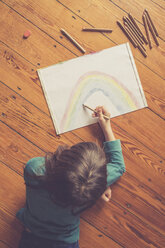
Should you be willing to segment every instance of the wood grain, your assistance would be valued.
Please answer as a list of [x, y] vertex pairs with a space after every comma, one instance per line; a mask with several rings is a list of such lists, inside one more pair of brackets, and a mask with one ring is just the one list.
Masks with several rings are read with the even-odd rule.
[[132, 14], [138, 21], [138, 22], [142, 23], [142, 14], [145, 8], [147, 8], [152, 17], [154, 23], [157, 28], [158, 28], [159, 32], [158, 32], [160, 37], [164, 39], [164, 24], [165, 20], [164, 13], [163, 4], [165, 8], [165, 4], [161, 2], [159, 6], [159, 2], [161, 1], [153, 1], [147, 0], [143, 1], [143, 0], [138, 1], [136, 0], [132, 2], [131, 0], [127, 1], [126, 0], [122, 1], [116, 0], [118, 1], [110, 1], [114, 4], [123, 9], [123, 11], [125, 11], [129, 13], [132, 12]]
[[[161, 69], [164, 74], [164, 66], [159, 64], [160, 60], [160, 56], [159, 55], [155, 56], [158, 58], [159, 56], [159, 60], [158, 62], [153, 59], [153, 58], [146, 61], [152, 61], [152, 64], [155, 64], [156, 68], [155, 73], [153, 73], [152, 68], [148, 68], [148, 63], [147, 65], [145, 60], [142, 64], [139, 60], [140, 59], [136, 60], [138, 71], [140, 72], [140, 76], [144, 90], [145, 91], [147, 92], [146, 96], [147, 96], [148, 103], [150, 108], [158, 112], [158, 114], [164, 118], [165, 116], [164, 106], [165, 106], [164, 100], [165, 88], [164, 80], [157, 75], [156, 73], [158, 73], [157, 69]], [[104, 44], [108, 43], [107, 45], [111, 42], [105, 38], [107, 37], [99, 35], [96, 40], [102, 41], [103, 38], [104, 40]], [[101, 6], [95, 10], [97, 11], [99, 10], [98, 16], [100, 13], [104, 13], [102, 10]], [[37, 81], [37, 77], [33, 72], [32, 80]], [[118, 38], [120, 30], [119, 29], [117, 33], [117, 31], [114, 32]], [[161, 100], [160, 102], [158, 101], [154, 101], [155, 97], [156, 99], [158, 96]], [[25, 57], [26, 57], [26, 53], [22, 54], [22, 51], [17, 50]], [[56, 60], [57, 62], [54, 61], [54, 56], [52, 62], [53, 63], [57, 63], [58, 61]], [[110, 19], [109, 22], [116, 23], [115, 19], [113, 22]], [[159, 87], [161, 87], [162, 91], [158, 91]], [[67, 59], [71, 58], [69, 57], [75, 55], [70, 55]], [[113, 14], [110, 14], [111, 18], [112, 18]], [[40, 20], [39, 25], [41, 25], [41, 21]], [[81, 16], [83, 12], [81, 10]], [[95, 46], [98, 46], [97, 42]], [[75, 5], [74, 9], [76, 7], [76, 3]], [[15, 9], [16, 7], [18, 5], [15, 5]], [[115, 7], [112, 4], [113, 8]], [[40, 50], [37, 52], [40, 53]], [[18, 7], [20, 8], [19, 4], [18, 6]], [[89, 34], [87, 35], [91, 35], [93, 34]], [[33, 6], [36, 8], [38, 7]], [[84, 16], [86, 13], [85, 11]], [[112, 45], [114, 45], [113, 42]], [[161, 60], [164, 61], [164, 60], [165, 59]], [[93, 7], [89, 8], [90, 9]], [[107, 14], [109, 17], [108, 13]], [[8, 28], [7, 26], [6, 29]], [[92, 38], [91, 36], [90, 39]], [[113, 38], [112, 36], [111, 39]], [[90, 43], [91, 45], [91, 40]], [[61, 46], [60, 47], [62, 50]]]
[[18, 173], [22, 175], [23, 171], [23, 167], [30, 158], [40, 156], [44, 156], [46, 152], [44, 152], [27, 140], [22, 137], [23, 136], [19, 134], [10, 128], [2, 122], [0, 122], [0, 133], [1, 131], [0, 140], [0, 161], [1, 161], [7, 165], [5, 166], [7, 166], [12, 169]]
[[[85, 248], [97, 247], [136, 248], [165, 248], [165, 195], [164, 191], [165, 185], [165, 162], [164, 158], [165, 128], [164, 124], [165, 114], [164, 54], [165, 47], [164, 12], [165, 6], [163, 0], [153, 1], [148, 0], [122, 1], [96, 0], [86, 1], [65, 0], [57, 1], [50, 0], [46, 1], [19, 0], [2, 0], [0, 4], [1, 23], [0, 36], [0, 163], [0, 248], [16, 248], [23, 227], [15, 218], [16, 211], [25, 203], [25, 188], [22, 176], [25, 163], [32, 157], [44, 156], [46, 151], [54, 151], [60, 143], [70, 145], [83, 141], [94, 141], [101, 145], [104, 140], [102, 132], [98, 124], [96, 124], [57, 136], [54, 128], [37, 73], [37, 69], [71, 59], [82, 55], [60, 32], [61, 27], [65, 29], [87, 50], [87, 54], [94, 51], [99, 51], [128, 41], [116, 25], [116, 20], [121, 20], [123, 16], [130, 12], [135, 18], [143, 32], [142, 17], [143, 10], [147, 8], [152, 18], [160, 36], [160, 47], [153, 46], [152, 52], [146, 45], [148, 56], [145, 60], [136, 48], [131, 47], [148, 104], [148, 108], [111, 119], [112, 125], [116, 138], [121, 139], [123, 152], [127, 171], [119, 181], [112, 186], [112, 199], [107, 205], [100, 201], [92, 208], [83, 213], [80, 226], [80, 247]], [[114, 29], [111, 34], [90, 33], [82, 32], [82, 27], [100, 27], [100, 22], [102, 27]], [[31, 29], [32, 35], [25, 41], [22, 37], [26, 29]]]
[[[42, 149], [47, 151], [50, 149], [51, 151], [55, 150], [58, 145], [61, 144], [69, 143], [68, 137], [70, 137], [70, 145], [81, 141], [81, 139], [77, 137], [77, 135], [82, 137], [86, 140], [87, 133], [82, 134], [86, 130], [85, 128], [83, 132], [81, 129], [73, 132], [73, 134], [71, 133], [63, 135], [60, 137], [55, 135], [52, 122], [50, 118], [32, 105], [23, 98], [13, 92], [3, 84], [1, 84], [0, 100], [1, 102], [0, 108], [3, 114], [1, 116], [1, 120], [11, 127], [23, 136]], [[153, 127], [152, 132], [157, 128], [157, 121]], [[157, 150], [163, 154], [163, 147], [160, 151], [159, 146], [158, 146]], [[164, 130], [159, 134], [163, 136]], [[93, 137], [88, 135], [89, 138], [94, 140]], [[152, 150], [156, 152], [156, 147]], [[129, 124], [127, 123], [128, 128], [130, 129]], [[161, 119], [157, 117], [157, 119], [161, 121]], [[129, 122], [129, 118], [125, 119]], [[29, 133], [29, 125], [31, 131]], [[116, 118], [114, 123], [117, 123]], [[127, 143], [127, 136], [125, 141]], [[6, 97], [3, 97], [5, 93]], [[150, 120], [152, 116], [152, 112], [150, 118]], [[143, 139], [146, 137], [144, 135]], [[49, 140], [49, 145], [48, 143]], [[124, 145], [124, 140], [123, 143]], [[156, 146], [156, 141], [155, 144]]]
[[[49, 115], [49, 111], [43, 94], [38, 76], [36, 72], [37, 67], [33, 66], [29, 63], [25, 62], [24, 59], [6, 46], [0, 42], [0, 53], [2, 56], [0, 71], [2, 76], [1, 77], [1, 81], [8, 85], [11, 88], [19, 94], [20, 94], [30, 102], [44, 112]], [[136, 61], [138, 71], [144, 71], [144, 73], [141, 73], [140, 76], [146, 96], [148, 105], [150, 109], [157, 113], [165, 119], [165, 101], [164, 103], [165, 87], [164, 80], [147, 68], [142, 64], [138, 61]], [[9, 69], [10, 70], [10, 74], [7, 73]], [[158, 89], [161, 88], [161, 91]]]
[[[116, 6], [108, 0], [101, 1], [81, 1], [81, 3], [75, 1], [56, 1], [50, 0], [50, 4], [45, 6], [42, 1], [37, 2], [37, 5], [34, 1], [29, 4], [26, 3], [26, 0], [16, 1], [15, 0], [12, 5], [8, 0], [4, 0], [17, 11], [21, 11], [26, 18], [31, 20], [36, 25], [40, 27], [45, 31], [49, 30], [49, 33], [51, 33], [52, 37], [55, 37], [55, 33], [54, 29], [56, 29], [57, 35], [59, 34], [59, 30], [61, 27], [67, 30], [71, 27], [74, 37], [81, 45], [82, 43], [87, 52], [96, 51], [113, 46], [115, 44], [119, 44], [124, 41], [126, 42], [129, 41], [125, 37], [117, 27], [116, 22], [117, 18], [122, 19], [123, 15], [123, 11]], [[160, 45], [161, 49], [155, 48], [149, 55], [149, 59], [146, 60], [138, 51], [137, 49], [132, 49], [134, 55], [136, 55], [138, 59], [144, 63], [149, 67], [160, 75], [165, 78], [165, 74], [163, 69], [164, 63], [163, 56], [160, 56], [160, 54], [164, 54], [163, 50], [164, 46], [164, 42], [161, 42]], [[114, 31], [111, 35], [92, 34], [81, 32], [82, 27], [87, 23], [94, 27], [100, 25], [100, 19], [103, 26], [107, 27], [107, 23], [111, 23], [111, 26]], [[61, 38], [61, 43], [68, 47], [70, 49], [76, 51], [67, 40]], [[58, 23], [56, 19], [60, 13], [65, 16], [65, 20], [60, 18], [60, 23], [56, 28], [55, 24]], [[51, 19], [51, 25], [44, 21], [47, 15], [47, 12], [51, 13], [50, 17]], [[75, 14], [69, 11], [68, 6], [72, 12], [76, 10]], [[91, 11], [96, 14], [91, 16], [90, 12]], [[111, 38], [109, 39], [105, 39], [106, 36]], [[118, 15], [116, 19], [114, 13]], [[52, 24], [54, 25], [52, 30]], [[90, 47], [87, 45], [90, 44]], [[43, 6], [45, 7], [43, 10]], [[104, 47], [102, 46], [104, 43]]]
[[[112, 122], [130, 135], [145, 146], [155, 153], [160, 157], [160, 160], [165, 158], [164, 157], [164, 145], [165, 129], [163, 128], [158, 128], [161, 127], [159, 126], [164, 127], [164, 120], [162, 119], [158, 116], [153, 113], [153, 112], [146, 108], [142, 110], [133, 112], [131, 114], [127, 114], [118, 117], [112, 118]], [[91, 134], [87, 137], [86, 132], [85, 130], [89, 130], [87, 129], [83, 129], [75, 130], [74, 133], [88, 139], [89, 140], [93, 135], [93, 140], [96, 140], [97, 135], [97, 131], [93, 131], [92, 128], [89, 127]]]
[[154, 114], [148, 109], [144, 109], [140, 111], [134, 112], [130, 115], [129, 114], [125, 115], [115, 118], [114, 123], [118, 125], [120, 125], [121, 128], [126, 130], [125, 126], [126, 128], [127, 126], [127, 130], [129, 130], [129, 134], [133, 136], [139, 141], [145, 145], [150, 149], [156, 153], [162, 158], [164, 159], [165, 158], [164, 153], [164, 145], [165, 129], [159, 129], [160, 126], [164, 127], [164, 120], [160, 118]]
[[[150, 202], [147, 206], [146, 202], [146, 198], [147, 196], [149, 200], [151, 200], [149, 196], [148, 195], [148, 191], [150, 195], [152, 191], [152, 190], [145, 186], [146, 181], [148, 181], [149, 186], [152, 187], [152, 183], [151, 185], [149, 180], [144, 177], [143, 185], [141, 185], [141, 183], [137, 181], [137, 185], [134, 185], [134, 192], [133, 192], [136, 196], [136, 194], [140, 196], [140, 202], [143, 202], [140, 204], [144, 207], [143, 212], [144, 212], [145, 208], [147, 212], [147, 210], [150, 206]], [[146, 167], [138, 168], [138, 161], [137, 163], [137, 167], [135, 164], [136, 158], [132, 158], [132, 163], [131, 162], [130, 164], [131, 160], [129, 156], [129, 160], [126, 159], [127, 169], [128, 173], [129, 171], [133, 173], [133, 171], [130, 171], [129, 167], [129, 163], [131, 168], [133, 163], [136, 168], [135, 174], [136, 178], [142, 179], [141, 170], [144, 174], [145, 168]], [[155, 220], [157, 220], [158, 221], [160, 217], [160, 224], [163, 220], [160, 215], [157, 214], [158, 210], [157, 204], [158, 205], [157, 201], [152, 201], [152, 205], [155, 205], [157, 209], [154, 216]], [[150, 174], [148, 171], [148, 177], [152, 178], [153, 176], [156, 182], [157, 181], [156, 174], [155, 175], [151, 173], [152, 171], [152, 166], [150, 169]], [[156, 192], [158, 199], [161, 199], [161, 195], [160, 188]], [[124, 201], [124, 204], [123, 201], [123, 197], [122, 199], [118, 198], [120, 199], [114, 199], [117, 201], [121, 204], [121, 202], [124, 206], [126, 205]], [[143, 191], [144, 186], [147, 190], [146, 195], [144, 196], [142, 191]], [[131, 199], [131, 195], [128, 191], [127, 197], [124, 199]], [[158, 174], [159, 182], [160, 185], [161, 179], [160, 174]], [[164, 179], [163, 173], [162, 175], [162, 181], [161, 185], [163, 185]], [[137, 216], [137, 212], [140, 211], [138, 205], [137, 206], [136, 214]], [[128, 179], [127, 184], [129, 186], [134, 183], [130, 183]], [[152, 182], [154, 187], [155, 185], [155, 191], [156, 189], [156, 183], [154, 182]], [[19, 150], [22, 148], [17, 146], [17, 150]], [[154, 191], [153, 194], [154, 198], [156, 197]], [[15, 163], [12, 163], [12, 166], [15, 166]], [[138, 170], [139, 168], [139, 173], [140, 175], [138, 177]], [[129, 187], [124, 186], [129, 190], [130, 192]], [[144, 214], [143, 216], [144, 220], [146, 217]], [[18, 139], [17, 137], [18, 143], [21, 143]], [[159, 169], [159, 173], [162, 173], [161, 169], [160, 171]], [[150, 221], [154, 219], [152, 218], [148, 219], [150, 220]], [[163, 209], [163, 204], [162, 206], [159, 207]], [[141, 219], [142, 219], [142, 214], [140, 215]], [[142, 161], [140, 161], [140, 164], [142, 164]], [[122, 143], [125, 144], [124, 140]], [[138, 196], [138, 200], [139, 202], [139, 198]], [[23, 150], [22, 153], [24, 154]], [[137, 153], [139, 154], [138, 150]], [[162, 201], [162, 205], [163, 203], [163, 201], [161, 200]], [[126, 155], [125, 152], [124, 155]], [[122, 191], [121, 194], [123, 194]], [[152, 222], [149, 223], [152, 224]]]
[[18, 244], [23, 228], [22, 226], [16, 218], [12, 215], [7, 212], [0, 209], [0, 240], [1, 240], [10, 248], [14, 248], [18, 247]]
[[0, 44], [1, 65], [0, 67], [1, 81], [3, 82], [14, 91], [19, 94], [30, 102], [35, 106], [39, 106], [42, 111], [49, 115], [49, 111], [41, 88], [40, 83], [38, 76], [36, 72], [37, 67], [32, 65], [30, 62], [28, 62], [14, 51], [6, 46], [5, 44], [1, 43]]
[[[136, 248], [143, 247], [147, 248], [152, 247], [163, 247], [165, 240], [164, 236], [157, 232], [156, 232], [151, 228], [142, 222], [136, 217], [129, 213], [128, 211], [124, 210], [117, 204], [112, 201], [108, 204], [104, 204], [100, 200], [93, 208], [93, 210], [86, 211], [83, 215], [85, 219], [89, 221], [93, 225], [95, 225], [99, 229], [103, 229], [105, 234], [119, 242], [122, 246], [127, 247], [134, 247]], [[115, 211], [117, 206], [117, 212]], [[122, 231], [125, 230], [125, 232]]]
[[[116, 23], [117, 20], [121, 20], [127, 14], [121, 9], [112, 1], [105, 0], [101, 1], [97, 0], [99, 1], [94, 0], [90, 2], [86, 0], [79, 3], [76, 0], [70, 1], [63, 0], [58, 2], [67, 7], [77, 15], [84, 19], [92, 26], [97, 27], [101, 20], [102, 26], [111, 28], [115, 31], [108, 35], [108, 34], [104, 35], [116, 44], [120, 44], [124, 41], [127, 42], [128, 40], [122, 32], [118, 27]], [[165, 43], [160, 39], [160, 49], [155, 45], [151, 52], [146, 45], [148, 58], [146, 59], [139, 53], [140, 52], [131, 45], [132, 51], [134, 56], [140, 61], [155, 72], [159, 74], [161, 77], [165, 78], [164, 66], [165, 64], [164, 55]], [[141, 14], [141, 20], [143, 11], [139, 12], [139, 9], [137, 8], [139, 14]], [[140, 24], [143, 32], [145, 32], [143, 25]], [[92, 11], [96, 15], [91, 15], [88, 13]], [[162, 12], [162, 14], [158, 12], [160, 17], [164, 16]], [[130, 6], [128, 7], [132, 8], [131, 1], [129, 1]], [[97, 35], [90, 34], [98, 39]], [[163, 18], [157, 18], [157, 20], [161, 20]], [[86, 35], [86, 39], [88, 39], [88, 35]], [[126, 2], [128, 1], [123, 1]], [[137, 3], [138, 5], [138, 0]], [[141, 22], [142, 24], [142, 19]]]
[[53, 124], [50, 117], [45, 114], [32, 105], [28, 102], [24, 100], [24, 98], [20, 96], [1, 83], [0, 102], [1, 103], [0, 110], [3, 114], [0, 116], [0, 120], [1, 120], [14, 129], [23, 136], [25, 137], [37, 146], [38, 146], [42, 149], [47, 149], [43, 151], [55, 151], [58, 145], [62, 145], [67, 143], [71, 145], [81, 140], [73, 134], [69, 134], [69, 138], [67, 140], [67, 134], [60, 136], [56, 136]]
[[[0, 36], [0, 40], [7, 45], [13, 49], [23, 57], [27, 60], [30, 61], [33, 66], [43, 67], [59, 62], [66, 60], [69, 56], [71, 58], [75, 56], [70, 52], [62, 46], [54, 39], [53, 39], [43, 31], [42, 31], [30, 22], [29, 22], [10, 8], [1, 2], [0, 3], [1, 25]], [[23, 34], [26, 29], [31, 30], [31, 35], [27, 40], [23, 39]], [[10, 35], [8, 35], [8, 30], [10, 30]]]
[[[38, 121], [45, 118], [40, 118], [35, 121], [34, 120], [34, 116], [37, 116], [37, 111], [40, 116], [41, 113], [37, 110], [35, 114], [34, 114], [31, 108], [34, 108], [29, 103], [24, 101], [24, 104], [22, 101], [21, 103], [17, 102], [18, 109], [16, 109], [16, 102], [14, 107], [15, 111], [14, 113], [13, 110], [12, 104], [9, 110], [9, 107], [6, 111], [8, 117], [6, 119], [5, 117], [5, 122], [22, 135], [30, 140], [31, 140], [32, 143], [36, 143], [36, 145], [41, 147], [43, 149], [47, 149], [47, 143], [49, 139], [49, 144], [50, 148], [55, 146], [54, 139], [51, 140], [49, 136], [48, 135], [44, 135], [44, 130], [43, 132], [44, 125], [43, 123], [39, 125], [40, 121]], [[26, 115], [20, 108], [21, 104], [23, 104], [25, 110], [27, 109], [31, 109], [31, 111], [27, 112], [28, 117], [24, 118], [30, 120], [30, 119], [29, 113], [32, 114], [33, 118], [31, 117], [33, 121], [31, 121], [33, 125], [33, 135], [31, 135], [28, 131], [26, 134], [25, 127], [26, 122], [21, 124], [22, 119], [23, 122], [23, 116], [27, 116]], [[142, 170], [143, 168], [143, 174], [145, 170], [151, 178], [154, 177], [156, 182], [157, 180], [155, 173], [151, 174], [152, 170], [151, 169], [149, 174], [147, 171], [145, 167], [140, 168], [137, 167], [135, 175], [137, 178], [138, 176], [141, 180], [143, 176], [140, 172], [140, 175], [137, 174], [139, 169]], [[6, 102], [10, 102], [6, 99], [11, 99], [9, 97], [7, 98], [3, 99], [3, 92], [6, 92], [6, 96], [7, 95], [7, 91], [9, 92], [8, 94], [10, 97], [11, 93], [10, 94], [11, 90], [7, 89], [4, 85], [4, 91], [2, 85], [1, 90], [2, 88], [2, 94], [1, 99]], [[131, 160], [130, 156], [128, 162], [126, 159], [127, 168], [129, 165], [132, 166], [132, 163], [137, 163], [138, 167], [138, 163], [137, 158], [133, 157], [132, 158]], [[158, 169], [159, 182], [160, 184], [161, 179], [160, 174], [164, 175], [163, 171], [159, 170]], [[35, 139], [35, 134], [36, 132], [36, 137], [40, 140], [42, 140], [42, 145], [41, 143], [32, 138], [34, 137]], [[159, 219], [161, 220], [161, 216], [158, 218], [158, 214], [155, 214], [155, 219]], [[22, 118], [20, 119], [17, 115], [18, 112], [20, 116], [21, 111], [23, 113], [21, 114]], [[2, 109], [4, 109], [6, 106], [1, 102]], [[18, 97], [14, 98], [12, 98], [12, 101], [18, 100]], [[42, 136], [46, 137], [45, 138], [45, 142], [43, 142], [43, 139], [44, 140]], [[164, 181], [164, 176], [162, 179], [162, 185]], [[123, 145], [126, 144], [124, 143], [126, 142], [122, 141]], [[124, 152], [125, 158], [128, 153], [128, 151], [126, 155]], [[26, 105], [27, 103], [29, 107], [25, 107]], [[144, 159], [144, 156], [140, 157], [140, 158]], [[127, 196], [128, 200], [129, 198], [129, 193]], [[19, 97], [21, 102], [22, 100], [21, 97]], [[131, 171], [132, 175], [135, 172]], [[138, 150], [136, 154], [139, 154]], [[128, 144], [128, 139], [126, 141]], [[159, 191], [157, 193], [161, 194]], [[142, 161], [139, 162], [142, 164]], [[129, 168], [126, 169], [129, 171]], [[156, 183], [153, 185], [156, 186]], [[35, 123], [36, 121], [36, 125], [34, 125]], [[144, 177], [144, 181], [145, 183], [145, 179]], [[141, 218], [142, 220], [142, 216], [141, 214]], [[47, 122], [46, 118], [45, 121]], [[157, 167], [154, 168], [157, 169]], [[145, 205], [144, 202], [143, 205]], [[27, 128], [28, 130], [28, 125]], [[37, 128], [40, 127], [39, 129]], [[91, 139], [92, 141], [92, 136]]]
[[[150, 70], [142, 64], [137, 61], [138, 65], [137, 66], [139, 71], [140, 71], [144, 72], [140, 74], [141, 80], [145, 91], [150, 92], [150, 89], [153, 96], [150, 96], [150, 93], [147, 94], [147, 99], [149, 102], [149, 107], [155, 111], [159, 111], [157, 112], [163, 117], [165, 117], [164, 110], [164, 101], [165, 87], [164, 80], [160, 78], [156, 75]], [[4, 58], [8, 59], [8, 62], [14, 65], [13, 59], [13, 55], [10, 55], [8, 54], [5, 49], [4, 54]], [[39, 83], [38, 78], [34, 71], [30, 77], [30, 78], [33, 82]], [[158, 97], [161, 99], [161, 103], [160, 103], [157, 101], [153, 101], [154, 97], [155, 96], [155, 98]], [[163, 95], [160, 95], [160, 90], [159, 92], [159, 96], [155, 93], [158, 92], [158, 91], [159, 86], [160, 87], [162, 88], [161, 94]], [[57, 58], [55, 62], [54, 57], [52, 57], [52, 63], [58, 63]], [[19, 51], [22, 55], [22, 50], [21, 52], [19, 46], [17, 51]], [[36, 48], [36, 50], [39, 54], [40, 52], [40, 50]], [[8, 26], [6, 26], [5, 30], [8, 29]], [[26, 55], [24, 52], [23, 56], [26, 57]], [[19, 73], [20, 73], [22, 68], [20, 68]], [[149, 80], [148, 81], [148, 76], [151, 79]], [[106, 40], [105, 36], [104, 39], [108, 42], [110, 42]], [[71, 55], [66, 59], [69, 59]], [[17, 61], [14, 62], [17, 64]], [[37, 102], [37, 98], [35, 97], [36, 100]], [[5, 25], [5, 24], [6, 23], [2, 24]], [[60, 48], [63, 49], [63, 47]], [[12, 33], [12, 28], [11, 31]], [[154, 82], [156, 81], [157, 83]], [[156, 102], [156, 106], [155, 104]]]

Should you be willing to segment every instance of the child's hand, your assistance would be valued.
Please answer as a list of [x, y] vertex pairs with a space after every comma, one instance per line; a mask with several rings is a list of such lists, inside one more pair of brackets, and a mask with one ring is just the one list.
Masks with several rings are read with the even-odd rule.
[[102, 194], [101, 198], [106, 202], [108, 202], [111, 198], [111, 190], [109, 186], [103, 194]]
[[[104, 134], [105, 138], [106, 141], [110, 141], [115, 140], [115, 138], [111, 127], [110, 118], [110, 113], [106, 110], [104, 106], [98, 106], [98, 108], [97, 106], [95, 110], [96, 112], [97, 113], [93, 113], [93, 117], [98, 117], [100, 126], [101, 127]], [[105, 119], [103, 115], [105, 115], [109, 117], [109, 120]]]
[[[110, 125], [110, 113], [106, 110], [104, 106], [99, 106], [97, 107], [96, 107], [95, 111], [97, 112], [97, 116], [99, 119], [99, 123], [103, 131], [103, 132], [107, 132], [109, 129]], [[105, 115], [108, 117], [109, 117], [109, 120], [106, 119], [102, 116]]]

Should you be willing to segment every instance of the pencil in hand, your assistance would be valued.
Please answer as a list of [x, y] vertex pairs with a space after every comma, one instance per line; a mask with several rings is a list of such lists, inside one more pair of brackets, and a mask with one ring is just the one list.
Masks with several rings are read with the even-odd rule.
[[[84, 107], [92, 111], [96, 114], [97, 114], [97, 111], [96, 111], [90, 107], [85, 104], [83, 104], [83, 108]], [[102, 116], [107, 120], [108, 120], [110, 119], [111, 118], [105, 115]]]

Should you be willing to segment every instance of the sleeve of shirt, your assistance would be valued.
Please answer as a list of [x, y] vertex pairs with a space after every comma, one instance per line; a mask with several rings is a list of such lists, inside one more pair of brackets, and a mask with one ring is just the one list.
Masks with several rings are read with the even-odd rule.
[[121, 144], [120, 140], [116, 140], [114, 141], [110, 141], [104, 142], [104, 151], [106, 155], [108, 163], [107, 164], [107, 186], [109, 186], [115, 182], [122, 176], [125, 171], [125, 165], [123, 156], [122, 151]]
[[41, 181], [37, 179], [37, 176], [43, 176], [45, 173], [45, 158], [43, 157], [37, 157], [29, 160], [26, 164], [24, 170], [24, 180], [26, 185], [29, 186], [39, 186], [40, 182]]

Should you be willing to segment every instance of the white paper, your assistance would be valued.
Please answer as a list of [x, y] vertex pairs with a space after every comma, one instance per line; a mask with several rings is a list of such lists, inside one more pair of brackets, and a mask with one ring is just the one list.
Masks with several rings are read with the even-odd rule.
[[97, 53], [86, 55], [61, 63], [38, 70], [38, 73], [43, 89], [57, 134], [59, 134], [79, 128], [97, 122], [97, 119], [93, 119], [91, 116], [91, 111], [83, 108], [82, 104], [86, 104], [93, 108], [99, 105], [105, 105], [112, 117], [120, 115], [146, 107], [147, 104], [139, 77], [132, 54], [128, 43], [103, 50]]

